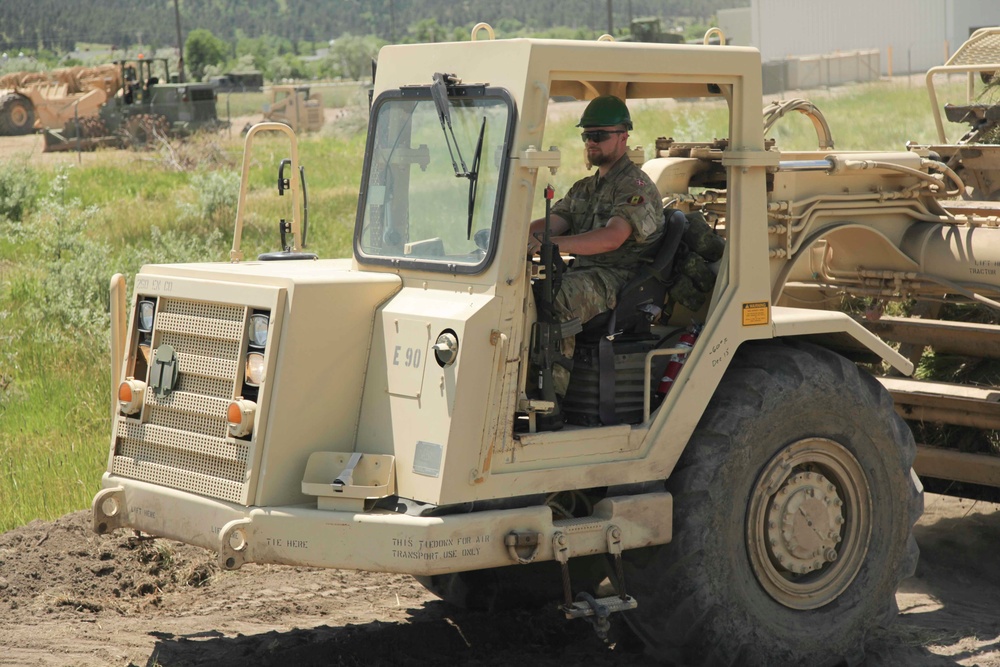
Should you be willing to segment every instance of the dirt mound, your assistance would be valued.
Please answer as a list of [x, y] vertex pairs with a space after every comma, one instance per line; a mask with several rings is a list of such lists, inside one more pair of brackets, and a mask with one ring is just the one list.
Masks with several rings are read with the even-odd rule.
[[[146, 666], [287, 665], [403, 666], [452, 664], [494, 666], [517, 664], [542, 665], [643, 666], [655, 664], [620, 632], [617, 644], [603, 645], [584, 621], [566, 622], [552, 605], [539, 610], [482, 614], [457, 611], [432, 596], [408, 576], [273, 566], [248, 565], [236, 572], [220, 571], [211, 552], [169, 541], [140, 538], [124, 532], [99, 537], [90, 530], [90, 512], [78, 512], [48, 523], [38, 521], [0, 536], [0, 665]], [[927, 495], [927, 511], [915, 530], [923, 555], [916, 577], [906, 581], [896, 596], [901, 613], [893, 627], [876, 630], [868, 648], [867, 667], [950, 665], [1000, 666], [1000, 574], [995, 565], [1000, 549], [1000, 506]]]
[[64, 610], [99, 612], [109, 608], [123, 614], [137, 613], [160, 604], [165, 593], [204, 584], [218, 569], [205, 550], [123, 533], [105, 537], [96, 535], [90, 528], [90, 512], [84, 511], [65, 516], [50, 523], [35, 521], [17, 530], [0, 535], [0, 609], [8, 608], [22, 614], [57, 614]]

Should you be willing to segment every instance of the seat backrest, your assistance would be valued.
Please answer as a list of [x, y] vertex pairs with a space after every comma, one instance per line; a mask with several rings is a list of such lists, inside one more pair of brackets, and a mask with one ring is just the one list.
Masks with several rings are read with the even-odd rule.
[[658, 308], [664, 304], [668, 287], [667, 282], [671, 274], [674, 261], [688, 223], [685, 215], [680, 211], [669, 208], [664, 210], [665, 222], [660, 244], [656, 249], [651, 262], [642, 266], [631, 280], [620, 290], [616, 306], [613, 310], [592, 319], [584, 327], [584, 335], [602, 335], [615, 333], [619, 331], [626, 333], [649, 332], [652, 317], [642, 307], [649, 303]]

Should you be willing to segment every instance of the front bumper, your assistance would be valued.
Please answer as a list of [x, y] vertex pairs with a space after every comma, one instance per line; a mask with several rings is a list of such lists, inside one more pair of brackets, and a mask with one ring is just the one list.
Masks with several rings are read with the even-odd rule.
[[670, 542], [672, 531], [672, 496], [665, 492], [607, 498], [596, 504], [591, 517], [555, 521], [547, 506], [476, 512], [435, 517], [420, 517], [384, 511], [359, 512], [316, 509], [308, 506], [260, 508], [237, 505], [139, 481], [104, 474], [103, 487], [93, 500], [94, 531], [103, 534], [119, 528], [129, 528], [217, 551], [220, 567], [233, 570], [248, 562], [363, 570], [424, 576], [612, 552]]

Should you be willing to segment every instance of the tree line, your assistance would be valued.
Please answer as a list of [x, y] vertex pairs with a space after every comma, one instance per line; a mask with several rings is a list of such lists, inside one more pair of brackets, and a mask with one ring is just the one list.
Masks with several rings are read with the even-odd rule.
[[[457, 27], [467, 30], [478, 21], [486, 21], [499, 29], [541, 31], [561, 26], [601, 33], [607, 29], [608, 0], [560, 0], [554, 3], [535, 0], [399, 0], [179, 0], [182, 30], [205, 29], [228, 41], [235, 41], [238, 32], [254, 37], [272, 35], [297, 43], [325, 41], [344, 34], [371, 35], [388, 42], [399, 42], [412, 35], [421, 20], [432, 19], [447, 32]], [[176, 45], [174, 3], [170, 0], [143, 2], [136, 0], [3, 0], [0, 4], [0, 50], [25, 49], [71, 50], [78, 41], [122, 45], [142, 42], [156, 46]], [[626, 27], [631, 17], [650, 15], [666, 18], [685, 16], [705, 20], [721, 8], [748, 5], [750, 0], [611, 0], [614, 27]]]
[[[258, 69], [272, 79], [309, 76], [358, 78], [380, 46], [387, 43], [432, 42], [468, 39], [472, 26], [481, 20], [492, 24], [499, 37], [529, 36], [592, 39], [611, 29], [615, 34], [627, 34], [631, 19], [653, 15], [670, 26], [687, 25], [696, 33], [721, 8], [749, 5], [749, 0], [562, 0], [550, 3], [534, 0], [414, 0], [177, 0], [186, 51], [193, 51], [187, 65], [193, 78], [201, 78], [221, 69]], [[133, 51], [140, 45], [149, 52], [177, 45], [174, 0], [73, 0], [70, 11], [65, 0], [3, 0], [0, 4], [0, 51], [11, 54], [26, 53], [55, 62], [82, 44], [96, 44]], [[301, 57], [314, 55], [319, 48], [328, 55], [307, 65]]]

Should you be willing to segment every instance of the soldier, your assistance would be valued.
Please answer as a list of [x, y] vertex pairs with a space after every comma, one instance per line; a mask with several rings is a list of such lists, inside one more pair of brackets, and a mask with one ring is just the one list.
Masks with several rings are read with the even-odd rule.
[[[614, 308], [618, 293], [643, 262], [643, 257], [661, 239], [664, 221], [660, 194], [648, 176], [627, 157], [628, 132], [633, 127], [628, 108], [619, 98], [608, 95], [595, 98], [588, 104], [577, 126], [583, 128], [582, 136], [590, 164], [598, 168], [597, 173], [576, 182], [563, 198], [552, 206], [550, 226], [553, 241], [562, 253], [576, 256], [573, 265], [565, 274], [553, 305], [556, 316], [561, 323], [578, 317], [583, 324], [601, 313]], [[569, 370], [557, 364], [553, 369], [553, 383], [557, 397], [564, 397], [569, 384]], [[544, 218], [531, 222], [528, 246], [529, 256], [537, 252], [542, 242]], [[575, 337], [563, 338], [562, 354], [571, 360], [575, 345]], [[554, 415], [545, 421], [548, 428], [560, 428], [562, 416]]]

